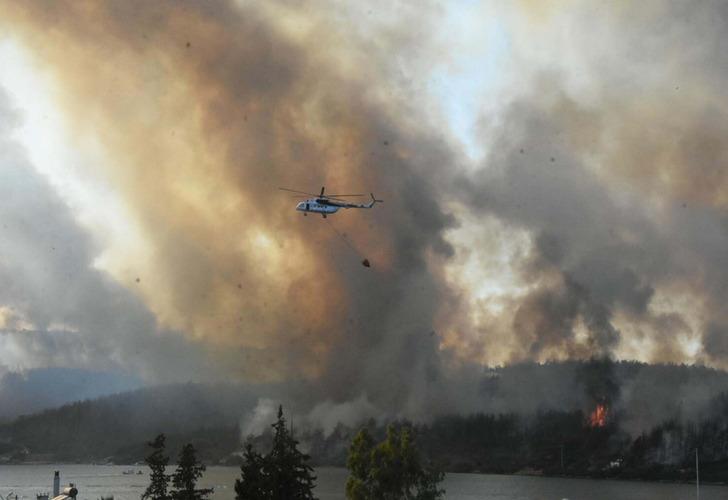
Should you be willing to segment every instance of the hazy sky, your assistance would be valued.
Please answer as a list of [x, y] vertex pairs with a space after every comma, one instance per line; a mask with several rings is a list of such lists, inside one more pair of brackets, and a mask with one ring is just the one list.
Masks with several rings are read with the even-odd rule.
[[[0, 1], [0, 283], [0, 365], [9, 370], [72, 365], [131, 373], [150, 383], [184, 380], [313, 381], [323, 399], [414, 409], [450, 389], [435, 382], [488, 364], [607, 357], [728, 366], [728, 211], [726, 52], [728, 9], [723, 2], [460, 1], [454, 2], [219, 1], [37, 2]], [[301, 216], [279, 186], [316, 192], [323, 184], [331, 191], [374, 192], [386, 202], [370, 211], [343, 211], [328, 219]], [[334, 230], [347, 235], [356, 252], [342, 242]]]

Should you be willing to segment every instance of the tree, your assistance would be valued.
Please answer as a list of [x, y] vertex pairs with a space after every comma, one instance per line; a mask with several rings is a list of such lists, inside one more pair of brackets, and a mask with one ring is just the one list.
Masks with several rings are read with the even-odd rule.
[[272, 499], [277, 500], [312, 500], [316, 477], [312, 475], [313, 468], [307, 464], [311, 457], [299, 451], [297, 447], [298, 443], [287, 429], [281, 406], [279, 406], [277, 422], [272, 425], [274, 432], [273, 447], [267, 458], [267, 469], [272, 489]]
[[241, 478], [236, 480], [235, 484], [236, 500], [267, 500], [271, 498], [271, 489], [267, 475], [265, 458], [254, 450], [251, 444], [247, 444], [244, 456], [244, 462], [241, 466]]
[[142, 500], [168, 500], [169, 497], [167, 491], [169, 481], [169, 477], [166, 473], [166, 469], [169, 459], [164, 453], [165, 445], [165, 434], [160, 434], [152, 441], [147, 443], [153, 450], [145, 459], [146, 464], [150, 467], [150, 484], [142, 495]]
[[195, 449], [192, 444], [185, 444], [181, 450], [178, 461], [178, 466], [172, 477], [173, 485], [175, 489], [170, 494], [173, 500], [205, 500], [214, 491], [211, 489], [197, 489], [196, 484], [198, 480], [203, 474], [206, 468], [205, 465], [197, 460]]
[[283, 414], [282, 407], [279, 407], [277, 421], [272, 426], [274, 430], [273, 445], [271, 451], [264, 457], [257, 453], [248, 444], [244, 458], [245, 462], [241, 467], [241, 478], [235, 481], [236, 500], [315, 500], [313, 493], [316, 477], [312, 474], [313, 468], [307, 463], [311, 458], [297, 449], [298, 444], [287, 427]]
[[362, 500], [374, 498], [374, 482], [370, 477], [370, 471], [372, 467], [372, 454], [375, 446], [375, 442], [365, 427], [359, 431], [354, 437], [350, 446], [349, 455], [347, 459], [347, 467], [349, 468], [350, 474], [346, 484], [346, 492], [347, 498], [354, 500]]
[[346, 486], [346, 496], [351, 500], [435, 500], [443, 497], [445, 491], [437, 488], [444, 477], [442, 472], [423, 466], [416, 447], [412, 429], [406, 425], [395, 426], [391, 424], [387, 430], [387, 436], [385, 440], [377, 444], [365, 429], [360, 430], [354, 438], [350, 447], [347, 463], [350, 473]]

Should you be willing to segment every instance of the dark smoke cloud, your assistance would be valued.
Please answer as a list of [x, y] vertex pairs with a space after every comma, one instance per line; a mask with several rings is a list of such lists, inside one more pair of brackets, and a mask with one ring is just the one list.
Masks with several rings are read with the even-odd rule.
[[[568, 134], [558, 109], [541, 109], [533, 104], [517, 103], [505, 115], [510, 126], [494, 142], [492, 164], [477, 174], [476, 181], [465, 188], [471, 192], [471, 207], [495, 213], [502, 221], [528, 230], [533, 236], [533, 251], [521, 264], [521, 273], [528, 283], [543, 283], [519, 301], [513, 319], [513, 330], [526, 350], [525, 359], [532, 359], [550, 348], [573, 353], [579, 357], [610, 354], [619, 341], [620, 333], [611, 321], [616, 308], [633, 317], [641, 318], [650, 314], [647, 307], [654, 292], [653, 284], [661, 272], [661, 266], [668, 262], [666, 242], [646, 216], [639, 200], [628, 195], [617, 201], [597, 175], [584, 166], [578, 150], [565, 138], [557, 137], [561, 133]], [[589, 337], [583, 342], [575, 342], [577, 320], [581, 322]], [[573, 107], [573, 102], [559, 102], [561, 109]]]
[[[460, 186], [469, 193], [468, 209], [476, 209], [530, 235], [531, 251], [514, 265], [530, 291], [513, 301], [508, 311], [494, 321], [510, 321], [512, 333], [518, 336], [512, 359], [539, 359], [617, 355], [657, 361], [707, 361], [724, 367], [718, 324], [725, 324], [721, 297], [727, 287], [726, 256], [727, 240], [723, 140], [727, 111], [719, 99], [728, 79], [715, 48], [724, 44], [726, 13], [724, 3], [648, 2], [628, 8], [616, 4], [604, 10], [586, 2], [566, 8], [560, 4], [534, 10], [531, 16], [511, 21], [523, 44], [529, 30], [540, 39], [535, 49], [522, 48], [513, 68], [524, 71], [500, 117], [483, 117], [483, 126], [492, 139], [484, 164]], [[599, 10], [600, 30], [587, 28]], [[569, 28], [568, 42], [558, 35], [565, 25]], [[695, 345], [703, 336], [702, 349]], [[493, 324], [485, 330], [498, 331]]]
[[[97, 137], [107, 154], [106, 161], [83, 174], [101, 178], [117, 189], [148, 249], [142, 258], [127, 248], [114, 248], [106, 269], [94, 270], [90, 264], [99, 252], [58, 201], [51, 207], [8, 207], [8, 218], [24, 212], [59, 229], [29, 233], [45, 247], [57, 239], [75, 242], [62, 254], [38, 256], [48, 269], [22, 262], [3, 278], [19, 284], [0, 298], [41, 331], [59, 322], [74, 330], [63, 335], [90, 362], [103, 358], [150, 373], [149, 379], [215, 377], [288, 382], [303, 412], [318, 403], [347, 415], [345, 405], [409, 415], [517, 407], [520, 402], [482, 388], [482, 362], [627, 357], [658, 361], [706, 361], [722, 367], [725, 314], [720, 306], [728, 283], [724, 126], [722, 46], [725, 10], [721, 3], [646, 2], [631, 10], [618, 2], [598, 9], [590, 3], [551, 4], [502, 16], [512, 33], [512, 89], [505, 93], [499, 115], [482, 117], [487, 158], [464, 174], [463, 157], [425, 117], [416, 85], [397, 73], [409, 58], [416, 71], [425, 72], [439, 9], [429, 4], [404, 7], [406, 22], [361, 24], [356, 8], [350, 11], [327, 2], [48, 2], [3, 3], [2, 27], [31, 49], [56, 78], [58, 98], [78, 138]], [[508, 262], [522, 290], [503, 299], [500, 310], [469, 306], [472, 289], [450, 278], [454, 270], [468, 276], [460, 249], [446, 236], [462, 222], [457, 213], [491, 220], [506, 233], [520, 231], [528, 245]], [[276, 192], [278, 185], [315, 191], [321, 184], [337, 190], [375, 191], [387, 203], [367, 213], [345, 213], [330, 220], [296, 217], [292, 200]], [[555, 395], [554, 406], [568, 400], [582, 406], [585, 390], [571, 372], [562, 386], [576, 388], [580, 396]], [[53, 193], [36, 178], [22, 190], [53, 201]], [[17, 277], [41, 273], [42, 293]], [[329, 225], [349, 237], [355, 253]], [[373, 263], [370, 270], [359, 265], [365, 255]], [[559, 44], [567, 27], [568, 48]], [[624, 389], [608, 397], [629, 397]]]
[[[102, 175], [118, 188], [151, 250], [148, 262], [116, 262], [114, 279], [138, 292], [126, 298], [146, 304], [161, 325], [145, 315], [133, 331], [175, 330], [200, 342], [223, 361], [218, 369], [248, 380], [315, 380], [316, 400], [354, 401], [366, 396], [377, 408], [413, 413], [445, 395], [444, 375], [433, 327], [439, 304], [450, 292], [429, 270], [429, 258], [448, 258], [454, 252], [442, 233], [455, 222], [438, 204], [435, 184], [452, 161], [448, 146], [434, 133], [406, 117], [407, 104], [383, 92], [382, 82], [391, 62], [374, 58], [355, 72], [337, 65], [337, 42], [355, 59], [361, 56], [319, 3], [310, 3], [311, 34], [290, 36], [286, 31], [286, 3], [249, 4], [182, 2], [149, 4], [145, 2], [58, 5], [39, 2], [7, 7], [13, 30], [55, 72], [63, 104], [80, 136], [103, 130], [103, 143], [111, 156], [90, 175]], [[325, 184], [331, 189], [373, 191], [386, 200], [385, 208], [363, 213], [346, 213], [332, 220], [302, 219], [292, 209], [293, 201], [275, 190], [280, 185], [312, 191]], [[329, 224], [348, 237], [360, 256], [344, 244]], [[404, 39], [382, 39], [376, 53]], [[139, 269], [140, 283], [121, 269]], [[373, 263], [370, 271], [359, 265], [363, 255]], [[267, 9], [283, 9], [282, 21]], [[67, 323], [86, 321], [85, 312]]]

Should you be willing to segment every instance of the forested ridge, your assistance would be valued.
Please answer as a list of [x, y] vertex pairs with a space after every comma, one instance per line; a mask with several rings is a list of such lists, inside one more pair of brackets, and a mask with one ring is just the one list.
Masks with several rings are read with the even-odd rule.
[[[244, 388], [232, 385], [182, 384], [142, 389], [116, 395], [72, 403], [31, 415], [22, 416], [7, 424], [0, 426], [0, 455], [7, 461], [42, 461], [103, 462], [127, 463], [140, 461], [144, 455], [145, 444], [152, 436], [163, 432], [168, 433], [170, 446], [175, 453], [182, 442], [192, 439], [210, 444], [203, 447], [201, 457], [209, 461], [217, 460], [221, 449], [232, 452], [239, 441], [237, 425], [239, 417], [255, 403], [256, 398]], [[204, 453], [212, 450], [217, 450], [211, 456]]]
[[[433, 419], [413, 423], [424, 456], [447, 471], [544, 474], [677, 480], [688, 480], [694, 476], [695, 449], [701, 458], [701, 476], [707, 481], [728, 481], [728, 391], [728, 378], [724, 372], [695, 367], [625, 363], [592, 364], [571, 362], [510, 367], [485, 373], [482, 382], [483, 397], [504, 403], [508, 391], [524, 378], [535, 377], [535, 386], [557, 373], [572, 372], [579, 376], [583, 394], [558, 408], [558, 401], [524, 410], [524, 405], [513, 404], [509, 411], [476, 412], [464, 415], [444, 414]], [[0, 460], [7, 462], [71, 462], [134, 463], [143, 460], [147, 440], [164, 431], [171, 453], [177, 453], [183, 443], [193, 442], [202, 460], [209, 464], [239, 464], [244, 446], [248, 442], [261, 449], [269, 445], [271, 437], [269, 431], [257, 436], [243, 436], [241, 419], [253, 409], [260, 394], [254, 390], [233, 385], [186, 384], [146, 389], [65, 405], [56, 409], [21, 417], [0, 427]], [[348, 446], [360, 426], [339, 425], [329, 432], [299, 423], [295, 434], [316, 465], [344, 465]], [[650, 387], [644, 380], [661, 380], [671, 388], [672, 399], [660, 385], [652, 388], [652, 401], [635, 394], [640, 386]], [[389, 418], [362, 420], [373, 436], [382, 440]], [[710, 388], [699, 406], [675, 395], [700, 389]], [[546, 393], [546, 398], [556, 397], [557, 387]], [[552, 383], [560, 385], [564, 382], [555, 377]], [[582, 407], [574, 408], [574, 401], [581, 401]]]

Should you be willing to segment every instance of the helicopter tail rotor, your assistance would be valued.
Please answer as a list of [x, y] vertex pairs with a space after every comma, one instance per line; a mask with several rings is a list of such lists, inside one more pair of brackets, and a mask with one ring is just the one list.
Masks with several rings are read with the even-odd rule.
[[373, 194], [374, 193], [370, 193], [371, 199], [372, 201], [369, 203], [365, 205], [362, 206], [365, 208], [372, 208], [377, 202], [381, 203], [385, 200], [378, 199], [377, 200]]

